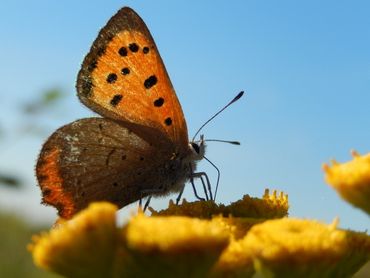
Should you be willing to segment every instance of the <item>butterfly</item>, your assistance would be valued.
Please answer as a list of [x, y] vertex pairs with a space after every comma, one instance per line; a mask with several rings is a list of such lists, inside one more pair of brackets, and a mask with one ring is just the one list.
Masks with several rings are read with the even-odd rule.
[[120, 208], [148, 196], [163, 196], [173, 193], [182, 193], [186, 181], [202, 174], [195, 173], [196, 163], [204, 157], [205, 145], [203, 137], [198, 141], [193, 140], [189, 143], [187, 127], [182, 109], [155, 43], [146, 25], [136, 12], [125, 6], [117, 12], [100, 31], [89, 52], [85, 57], [78, 75], [76, 87], [78, 97], [82, 103], [103, 117], [96, 117], [79, 119], [60, 128], [51, 135], [43, 146], [36, 165], [36, 174], [43, 197], [43, 203], [56, 207], [60, 216], [67, 219], [86, 207], [90, 202], [104, 200], [114, 203]]

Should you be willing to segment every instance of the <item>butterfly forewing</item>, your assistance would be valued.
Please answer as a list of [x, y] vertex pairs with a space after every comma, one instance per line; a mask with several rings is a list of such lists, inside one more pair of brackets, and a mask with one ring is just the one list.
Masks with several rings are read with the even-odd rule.
[[57, 207], [60, 217], [69, 218], [93, 201], [110, 201], [120, 208], [148, 195], [165, 195], [169, 193], [181, 191], [195, 166], [192, 160], [192, 153], [188, 146], [187, 127], [181, 107], [156, 46], [143, 20], [131, 8], [123, 8], [113, 16], [99, 33], [83, 63], [77, 79], [78, 96], [84, 104], [105, 118], [90, 118], [78, 120], [59, 129], [47, 140], [42, 149], [36, 166], [37, 178], [43, 194], [43, 202]]
[[[167, 184], [174, 177], [164, 176], [160, 172], [166, 160], [170, 160], [171, 154], [163, 152], [118, 123], [112, 120], [101, 118], [85, 118], [67, 125], [57, 130], [48, 140], [41, 152], [36, 168], [37, 175], [43, 194], [43, 201], [56, 207], [63, 218], [69, 218], [78, 211], [86, 207], [89, 202], [103, 200], [115, 203], [118, 207], [122, 207], [145, 196], [146, 189], [160, 188], [162, 184]], [[159, 177], [153, 183], [152, 175]]]
[[100, 32], [84, 62], [78, 77], [77, 85], [78, 95], [82, 102], [93, 110], [106, 117], [118, 120], [122, 125], [127, 126], [138, 134], [144, 137], [156, 137], [158, 145], [169, 148], [176, 146], [176, 152], [186, 152], [188, 142], [187, 129], [182, 110], [174, 90], [154, 41], [142, 19], [131, 8], [123, 8], [114, 16]]

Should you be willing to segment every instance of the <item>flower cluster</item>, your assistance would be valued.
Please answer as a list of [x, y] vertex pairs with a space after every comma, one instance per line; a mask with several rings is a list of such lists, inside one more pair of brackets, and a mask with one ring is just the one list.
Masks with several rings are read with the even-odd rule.
[[120, 228], [116, 222], [116, 207], [109, 203], [94, 203], [68, 221], [60, 221], [48, 232], [34, 237], [29, 247], [36, 265], [44, 269], [55, 272], [67, 277], [251, 277], [257, 273], [262, 277], [347, 277], [356, 272], [370, 257], [370, 237], [364, 233], [342, 230], [337, 228], [337, 219], [328, 225], [312, 220], [288, 218], [288, 198], [286, 194], [266, 191], [261, 199], [245, 196], [240, 200], [228, 205], [218, 205], [212, 202], [185, 202], [177, 206], [170, 202], [168, 209], [158, 212], [151, 209], [152, 216], [147, 216], [140, 212]]

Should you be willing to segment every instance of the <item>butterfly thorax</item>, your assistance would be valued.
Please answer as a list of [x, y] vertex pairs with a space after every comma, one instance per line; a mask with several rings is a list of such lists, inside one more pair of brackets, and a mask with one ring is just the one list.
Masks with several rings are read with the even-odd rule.
[[158, 176], [159, 177], [158, 184], [158, 191], [154, 195], [164, 196], [173, 193], [180, 192], [183, 188], [186, 182], [189, 180], [196, 169], [196, 163], [203, 158], [205, 151], [205, 145], [203, 139], [199, 142], [190, 142], [188, 145], [188, 150], [184, 153], [174, 153], [170, 159], [165, 162], [163, 166], [158, 168], [158, 171], [161, 172]]

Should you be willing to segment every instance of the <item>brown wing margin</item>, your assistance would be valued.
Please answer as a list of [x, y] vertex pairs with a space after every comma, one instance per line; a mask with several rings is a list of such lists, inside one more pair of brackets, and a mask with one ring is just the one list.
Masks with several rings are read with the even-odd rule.
[[60, 145], [56, 144], [50, 144], [53, 134], [44, 146], [40, 154], [36, 167], [36, 173], [37, 177], [43, 196], [42, 203], [56, 207], [60, 216], [66, 219], [70, 218], [75, 214], [76, 210], [74, 202], [71, 194], [65, 191], [63, 187], [63, 179], [60, 170], [59, 166], [61, 155], [62, 150]]

